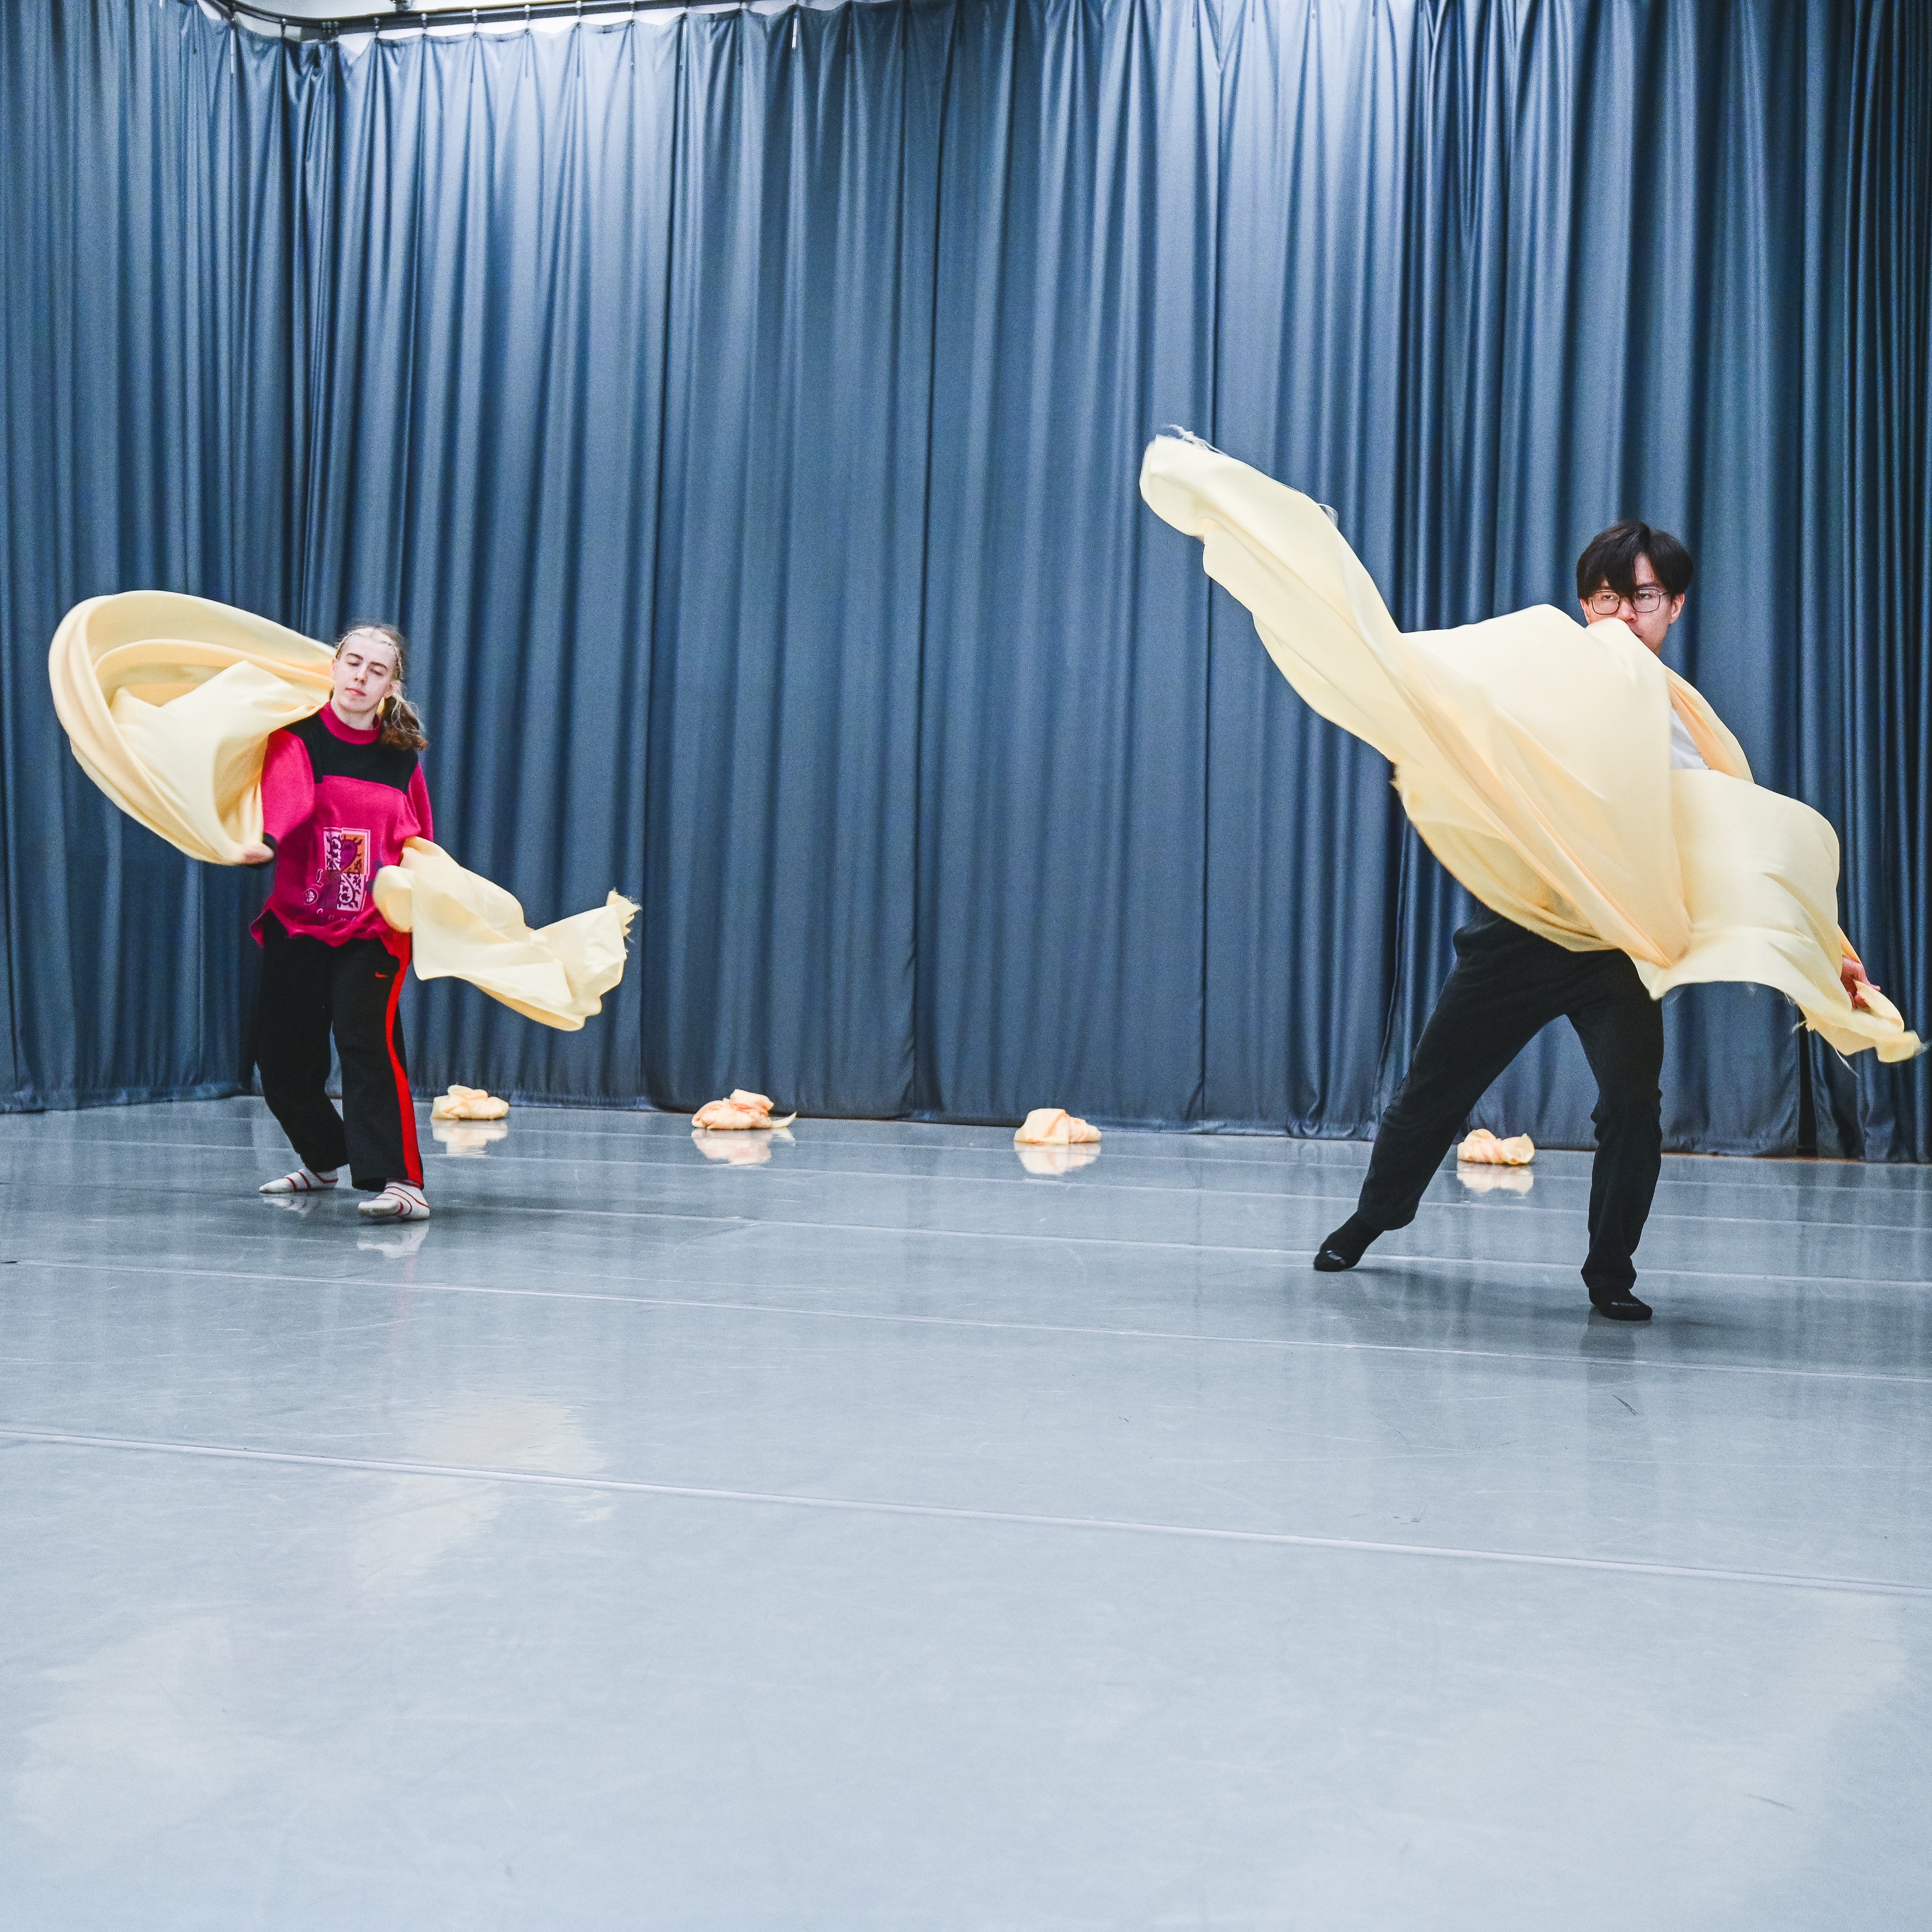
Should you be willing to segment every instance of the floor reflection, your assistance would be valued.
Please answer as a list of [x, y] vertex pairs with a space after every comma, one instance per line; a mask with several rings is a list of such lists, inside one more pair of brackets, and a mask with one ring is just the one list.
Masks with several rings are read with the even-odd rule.
[[1088, 1144], [1017, 1147], [1015, 1150], [1026, 1173], [1039, 1178], [1062, 1178], [1087, 1166], [1099, 1159], [1101, 1150], [1098, 1144]]
[[766, 1130], [692, 1130], [691, 1140], [707, 1160], [738, 1166], [762, 1165], [771, 1160], [773, 1142], [792, 1144], [794, 1137], [788, 1128]]
[[1527, 1168], [1461, 1163], [1456, 1168], [1456, 1177], [1466, 1192], [1479, 1196], [1497, 1192], [1526, 1196], [1534, 1184], [1532, 1174]]

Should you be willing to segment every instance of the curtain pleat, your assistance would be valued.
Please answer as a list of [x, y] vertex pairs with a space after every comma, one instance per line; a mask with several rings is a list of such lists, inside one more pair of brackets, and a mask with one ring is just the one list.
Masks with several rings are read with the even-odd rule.
[[942, 167], [919, 806], [919, 1111], [946, 1118], [1008, 1119], [1070, 1095], [1111, 1118], [1192, 1118], [1202, 1107], [1206, 742], [1205, 585], [1196, 558], [1139, 512], [1133, 486], [1142, 446], [1162, 423], [1204, 422], [1210, 410], [1216, 80], [1214, 44], [1196, 10], [1150, 0], [1049, 0], [1039, 6], [961, 8], [947, 98]]
[[35, 1108], [232, 1091], [245, 1078], [255, 962], [237, 940], [260, 889], [252, 877], [193, 866], [116, 812], [73, 762], [52, 711], [45, 664], [53, 626], [80, 598], [141, 584], [186, 590], [274, 614], [288, 606], [300, 548], [289, 516], [298, 449], [290, 344], [298, 196], [286, 162], [301, 103], [268, 43], [217, 32], [197, 11], [145, 4], [0, 8], [0, 146], [8, 177], [0, 242], [0, 757], [10, 1078], [0, 1106]]
[[676, 108], [680, 144], [671, 208], [665, 438], [651, 651], [647, 868], [636, 980], [647, 1007], [643, 1088], [664, 1103], [691, 1106], [742, 1084], [805, 1112], [896, 1114], [912, 1088], [920, 601], [931, 393], [938, 118], [950, 20], [931, 10], [857, 7], [824, 14], [693, 15], [685, 22]]
[[[1330, 503], [1406, 628], [1438, 628], [1573, 595], [1574, 554], [1603, 524], [1640, 514], [1690, 544], [1700, 576], [1671, 654], [1739, 733], [1763, 782], [1814, 803], [1841, 832], [1847, 926], [1907, 1014], [1932, 1018], [1932, 16], [1898, 0], [938, 0], [284, 45], [167, 0], [56, 0], [0, 10], [0, 128], [12, 190], [0, 221], [1, 1106], [236, 1090], [246, 1081], [256, 879], [194, 867], [111, 811], [67, 757], [46, 695], [44, 650], [62, 612], [93, 592], [151, 584], [221, 598], [323, 636], [363, 616], [405, 626], [442, 840], [548, 920], [621, 888], [642, 904], [628, 979], [581, 1035], [535, 1029], [460, 986], [412, 988], [408, 1025], [418, 1080], [609, 1104], [684, 1106], [742, 1084], [807, 1112], [994, 1120], [1060, 1103], [1096, 1118], [1352, 1136], [1369, 1131], [1426, 1022], [1468, 903], [1406, 830], [1379, 759], [1301, 707], [1189, 546], [1143, 512], [1133, 480], [1147, 436], [1177, 422]], [[1664, 1120], [1673, 1147], [1932, 1158], [1932, 1085], [1923, 1069], [1839, 1063], [1767, 992], [1716, 986], [1671, 997]], [[1555, 1028], [1485, 1097], [1483, 1124], [1588, 1145], [1593, 1088], [1574, 1038]]]

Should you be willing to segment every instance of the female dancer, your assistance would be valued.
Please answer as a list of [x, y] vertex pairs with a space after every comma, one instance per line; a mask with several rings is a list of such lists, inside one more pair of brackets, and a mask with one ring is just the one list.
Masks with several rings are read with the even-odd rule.
[[[254, 1052], [266, 1100], [303, 1164], [260, 1188], [263, 1194], [299, 1194], [333, 1188], [346, 1160], [352, 1186], [375, 1195], [359, 1204], [363, 1216], [398, 1222], [429, 1217], [398, 1009], [410, 952], [410, 935], [391, 929], [376, 909], [371, 886], [380, 868], [400, 863], [405, 840], [434, 838], [429, 798], [417, 754], [427, 744], [418, 715], [402, 695], [407, 640], [393, 626], [358, 623], [338, 644], [331, 701], [319, 712], [268, 738], [262, 776], [264, 842], [247, 850], [248, 863], [274, 866], [273, 890], [252, 930], [266, 953]], [[332, 1028], [342, 1072], [343, 1112], [339, 1116], [325, 1094]]]

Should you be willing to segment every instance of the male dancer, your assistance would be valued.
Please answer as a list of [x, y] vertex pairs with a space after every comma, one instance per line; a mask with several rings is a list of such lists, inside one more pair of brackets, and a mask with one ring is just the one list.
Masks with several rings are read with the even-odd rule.
[[[1401, 1085], [1382, 1117], [1356, 1213], [1324, 1240], [1312, 1263], [1322, 1272], [1350, 1269], [1379, 1234], [1408, 1225], [1447, 1150], [1480, 1096], [1541, 1028], [1560, 1016], [1576, 1028], [1598, 1086], [1595, 1150], [1588, 1212], [1589, 1250], [1582, 1271], [1592, 1306], [1614, 1321], [1647, 1322], [1653, 1311], [1634, 1294], [1634, 1262], [1660, 1168], [1663, 1030], [1660, 1006], [1646, 994], [1630, 957], [1621, 950], [1569, 951], [1484, 908], [1453, 938], [1457, 958]], [[1681, 617], [1694, 570], [1691, 556], [1672, 535], [1629, 520], [1604, 530], [1587, 545], [1576, 565], [1577, 592], [1586, 624], [1618, 617], [1647, 648], [1660, 656], [1670, 628]], [[1708, 769], [1674, 709], [1670, 719], [1672, 769]], [[1848, 955], [1841, 971], [1855, 1004], [1864, 981], [1862, 968]]]

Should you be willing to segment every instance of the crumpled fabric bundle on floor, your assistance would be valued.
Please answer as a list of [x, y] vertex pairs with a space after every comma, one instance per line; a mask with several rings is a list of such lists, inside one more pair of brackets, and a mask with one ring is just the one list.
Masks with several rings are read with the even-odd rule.
[[[78, 763], [121, 809], [193, 859], [235, 865], [262, 834], [260, 780], [264, 746], [271, 734], [315, 712], [330, 698], [332, 652], [327, 646], [242, 610], [178, 592], [136, 591], [86, 600], [64, 618], [50, 650], [50, 676], [55, 706]], [[382, 868], [372, 884], [377, 906], [392, 927], [412, 933], [412, 965], [419, 978], [460, 977], [527, 1017], [560, 1030], [579, 1030], [622, 976], [628, 929], [638, 908], [614, 891], [604, 905], [532, 932], [514, 896], [424, 840], [407, 843], [402, 866]]]
[[1031, 1110], [1014, 1136], [1016, 1146], [1063, 1146], [1097, 1142], [1102, 1138], [1100, 1130], [1059, 1108], [1044, 1108]]
[[1472, 1131], [1458, 1147], [1456, 1156], [1459, 1162], [1512, 1167], [1526, 1166], [1534, 1160], [1535, 1150], [1533, 1142], [1527, 1134], [1500, 1138], [1488, 1129], [1478, 1128]]
[[[1884, 1061], [1910, 1058], [1921, 1046], [1890, 1001], [1874, 992], [1869, 1011], [1854, 1007], [1838, 976], [1845, 943], [1837, 920], [1838, 838], [1819, 813], [1754, 784], [1742, 749], [1703, 699], [1613, 619], [1584, 626], [1552, 606], [1539, 607], [1447, 632], [1401, 633], [1367, 572], [1314, 501], [1198, 441], [1162, 435], [1148, 446], [1140, 480], [1143, 498], [1165, 520], [1203, 542], [1204, 569], [1249, 609], [1268, 654], [1306, 703], [1388, 758], [1406, 811], [1433, 854], [1484, 905], [1569, 950], [1622, 950], [1654, 998], [1686, 982], [1724, 980], [1764, 983], [1791, 998], [1808, 1025], [1844, 1054], [1871, 1047]], [[1711, 770], [1672, 772], [1668, 745], [1673, 709]]]
[[736, 1131], [782, 1129], [788, 1126], [798, 1117], [794, 1114], [775, 1119], [772, 1114], [772, 1102], [768, 1096], [744, 1090], [734, 1090], [728, 1097], [705, 1104], [693, 1117], [693, 1127], [709, 1131]]
[[453, 1083], [445, 1093], [436, 1097], [431, 1106], [432, 1120], [482, 1121], [500, 1120], [507, 1114], [510, 1107], [508, 1101], [485, 1091]]

